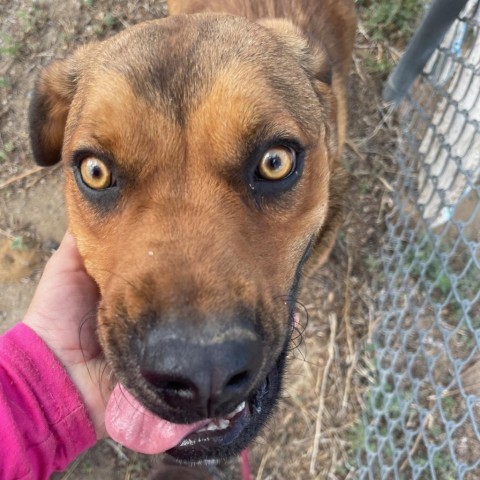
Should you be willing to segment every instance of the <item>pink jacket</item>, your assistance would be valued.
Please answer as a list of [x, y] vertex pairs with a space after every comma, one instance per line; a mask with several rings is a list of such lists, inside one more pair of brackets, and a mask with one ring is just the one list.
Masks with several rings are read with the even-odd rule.
[[64, 470], [81, 452], [94, 445], [96, 441], [95, 430], [77, 390], [60, 363], [46, 345], [29, 327], [21, 323], [0, 337], [0, 480], [37, 480], [48, 479], [52, 472]]

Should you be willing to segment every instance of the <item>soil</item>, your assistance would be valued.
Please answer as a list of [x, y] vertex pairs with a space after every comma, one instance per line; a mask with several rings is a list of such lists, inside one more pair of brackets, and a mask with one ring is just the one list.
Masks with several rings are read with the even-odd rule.
[[[353, 478], [363, 392], [368, 382], [368, 341], [375, 319], [374, 309], [383, 213], [388, 204], [388, 180], [394, 173], [388, 152], [393, 152], [395, 137], [379, 100], [380, 82], [365, 70], [363, 61], [372, 46], [360, 35], [351, 79], [351, 116], [350, 135], [344, 155], [345, 163], [352, 176], [352, 186], [349, 194], [349, 214], [329, 263], [322, 269], [312, 269], [307, 275], [298, 299], [302, 329], [290, 354], [290, 364], [282, 400], [277, 413], [249, 451], [254, 479]], [[61, 168], [39, 169], [32, 163], [28, 140], [27, 113], [31, 89], [39, 69], [53, 59], [63, 57], [85, 42], [104, 38], [132, 24], [165, 15], [165, 8], [161, 1], [150, 0], [115, 2], [108, 0], [66, 0], [59, 2], [44, 0], [0, 0], [0, 155], [0, 333], [22, 319], [46, 261], [61, 239], [66, 228]], [[108, 478], [148, 479], [149, 459], [126, 450], [110, 441], [103, 441], [75, 462], [66, 473], [55, 474], [53, 478], [101, 480]], [[240, 479], [237, 459], [235, 459], [228, 463], [211, 469], [215, 478]]]

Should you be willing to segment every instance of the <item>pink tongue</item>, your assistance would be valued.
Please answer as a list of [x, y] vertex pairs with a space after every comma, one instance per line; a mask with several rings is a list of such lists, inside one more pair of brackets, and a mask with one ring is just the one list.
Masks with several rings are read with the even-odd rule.
[[206, 420], [188, 425], [173, 424], [155, 415], [144, 407], [121, 385], [117, 384], [112, 393], [106, 409], [105, 423], [107, 431], [111, 438], [134, 451], [146, 454], [158, 454], [166, 451], [177, 445], [188, 435], [210, 422]]

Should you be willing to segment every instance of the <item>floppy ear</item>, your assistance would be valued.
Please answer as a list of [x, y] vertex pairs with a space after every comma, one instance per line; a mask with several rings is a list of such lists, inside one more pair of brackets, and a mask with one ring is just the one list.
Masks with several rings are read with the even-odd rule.
[[77, 87], [79, 70], [78, 65], [78, 56], [74, 55], [68, 59], [55, 61], [48, 66], [40, 73], [35, 85], [29, 111], [29, 118], [30, 138], [34, 159], [37, 164], [43, 166], [50, 166], [60, 161], [62, 149], [65, 126], [69, 110]]

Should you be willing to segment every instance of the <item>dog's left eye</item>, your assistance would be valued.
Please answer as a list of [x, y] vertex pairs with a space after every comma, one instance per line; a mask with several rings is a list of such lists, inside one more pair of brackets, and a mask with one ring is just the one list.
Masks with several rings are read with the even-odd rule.
[[278, 181], [286, 178], [295, 170], [296, 162], [296, 152], [291, 148], [283, 146], [278, 146], [268, 150], [263, 156], [258, 167], [258, 174], [262, 179], [270, 181]]
[[112, 182], [112, 175], [110, 170], [104, 162], [94, 157], [90, 157], [83, 160], [80, 165], [80, 172], [83, 182], [89, 187], [95, 190], [102, 190], [111, 186]]

